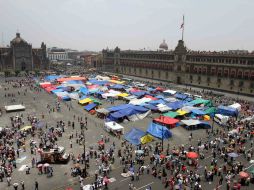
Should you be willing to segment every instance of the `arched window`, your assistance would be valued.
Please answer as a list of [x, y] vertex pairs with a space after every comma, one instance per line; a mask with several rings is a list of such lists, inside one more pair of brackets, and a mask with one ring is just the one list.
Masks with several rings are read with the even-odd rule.
[[233, 70], [230, 72], [230, 77], [235, 77], [236, 76], [236, 72], [237, 71]]
[[243, 72], [242, 71], [238, 71], [237, 76], [238, 78], [242, 78], [243, 74]]

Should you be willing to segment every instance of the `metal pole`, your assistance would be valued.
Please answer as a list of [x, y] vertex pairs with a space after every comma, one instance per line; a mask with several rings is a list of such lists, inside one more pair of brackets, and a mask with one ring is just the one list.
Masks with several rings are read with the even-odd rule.
[[163, 150], [163, 139], [164, 141], [163, 134], [163, 130], [164, 130], [162, 125], [162, 152]]

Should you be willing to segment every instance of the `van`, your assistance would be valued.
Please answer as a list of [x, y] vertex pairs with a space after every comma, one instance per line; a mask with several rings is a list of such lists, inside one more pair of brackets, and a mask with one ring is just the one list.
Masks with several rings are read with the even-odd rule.
[[225, 126], [226, 125], [228, 120], [229, 120], [229, 116], [225, 116], [220, 114], [215, 114], [214, 121], [220, 125]]

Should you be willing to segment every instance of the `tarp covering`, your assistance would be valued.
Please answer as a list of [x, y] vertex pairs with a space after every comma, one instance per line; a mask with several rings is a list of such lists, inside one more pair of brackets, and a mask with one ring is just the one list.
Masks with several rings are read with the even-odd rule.
[[93, 101], [89, 98], [86, 98], [79, 101], [80, 104], [85, 104]]
[[147, 128], [147, 132], [153, 136], [161, 139], [164, 138], [162, 139], [167, 139], [171, 137], [172, 137], [172, 133], [165, 127], [161, 125], [151, 122], [149, 125], [148, 130]]
[[223, 106], [219, 106], [217, 110], [217, 113], [220, 114], [228, 116], [237, 116], [238, 114], [238, 110], [235, 108]]
[[178, 100], [179, 99], [183, 100], [187, 98], [188, 96], [184, 94], [178, 93], [176, 93], [175, 96]]
[[105, 126], [108, 130], [117, 131], [122, 131], [123, 134], [124, 132], [124, 127], [117, 123], [113, 121], [109, 122], [107, 122], [106, 121]]
[[118, 111], [124, 109], [126, 109], [132, 106], [129, 104], [122, 104], [120, 105], [107, 108], [110, 112]]
[[140, 142], [143, 144], [149, 143], [149, 142], [153, 141], [153, 137], [150, 135], [148, 134], [140, 138]]
[[191, 120], [181, 120], [182, 123], [188, 126], [192, 126], [197, 125], [201, 123], [199, 120], [195, 120], [189, 119]]
[[212, 107], [205, 110], [205, 112], [206, 115], [211, 115], [212, 114], [213, 116], [216, 112], [216, 108], [214, 107]]
[[122, 93], [117, 95], [120, 97], [126, 97], [130, 95], [126, 93]]
[[165, 101], [161, 99], [157, 100], [153, 100], [148, 103], [154, 105], [161, 104], [165, 104]]
[[234, 104], [227, 106], [230, 107], [237, 109], [239, 111], [241, 111], [241, 105], [238, 103], [234, 103]]
[[49, 75], [45, 77], [45, 80], [48, 81], [53, 81], [63, 76], [57, 75]]
[[189, 103], [193, 105], [204, 104], [206, 106], [211, 106], [212, 104], [210, 100], [207, 100], [199, 98], [197, 99], [196, 99], [190, 102]]
[[125, 86], [120, 84], [117, 84], [112, 86], [109, 88], [116, 89], [125, 89]]
[[133, 99], [128, 103], [131, 104], [136, 105], [140, 105], [147, 102], [150, 102], [152, 100], [149, 98], [143, 98], [139, 99]]
[[172, 95], [176, 94], [176, 91], [168, 89], [168, 90], [163, 91], [163, 93], [167, 94], [171, 94]]
[[151, 104], [145, 104], [144, 107], [154, 111], [158, 110], [159, 109], [155, 106]]
[[94, 103], [91, 103], [85, 106], [84, 107], [85, 110], [89, 111], [93, 109], [98, 105]]
[[207, 114], [203, 111], [198, 109], [194, 109], [193, 111], [192, 109], [192, 113], [196, 115], [205, 115]]
[[131, 121], [134, 121], [141, 120], [148, 116], [151, 112], [150, 110], [144, 113], [140, 113], [129, 116], [128, 115], [128, 119]]
[[173, 118], [174, 118], [180, 114], [176, 112], [168, 112], [163, 114], [165, 116], [167, 116]]
[[89, 90], [85, 87], [81, 87], [79, 91], [83, 94], [86, 95], [88, 95], [89, 94]]
[[70, 77], [68, 78], [58, 78], [57, 81], [60, 82], [68, 81], [73, 80], [86, 80], [86, 78], [84, 77]]
[[146, 135], [146, 133], [145, 132], [141, 130], [136, 128], [132, 128], [129, 132], [125, 134], [124, 138], [129, 142], [132, 144], [137, 145], [139, 145], [141, 143], [140, 138]]
[[167, 125], [173, 125], [177, 123], [178, 122], [180, 121], [177, 119], [172, 118], [165, 116], [160, 116], [159, 118], [155, 118], [154, 121]]
[[180, 115], [185, 115], [187, 112], [184, 110], [177, 110], [177, 113]]
[[97, 109], [96, 112], [104, 114], [108, 114], [110, 111], [104, 108], [99, 108], [101, 109]]
[[184, 102], [182, 101], [175, 101], [177, 102], [173, 102], [166, 104], [168, 107], [172, 108], [172, 110], [176, 110], [182, 108], [184, 104]]

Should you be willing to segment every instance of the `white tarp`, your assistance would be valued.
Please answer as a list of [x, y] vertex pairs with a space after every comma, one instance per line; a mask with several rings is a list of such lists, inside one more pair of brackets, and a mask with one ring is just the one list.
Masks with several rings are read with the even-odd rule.
[[150, 102], [152, 100], [149, 98], [144, 97], [140, 99], [133, 99], [128, 103], [131, 104], [136, 105], [140, 105], [144, 103]]
[[130, 100], [136, 99], [136, 96], [134, 95], [130, 95], [132, 96], [123, 97], [123, 99], [131, 101]]
[[106, 76], [97, 75], [95, 78], [98, 80], [106, 81], [111, 79], [110, 78]]
[[64, 97], [68, 96], [69, 98], [69, 93], [65, 91], [63, 92], [57, 92], [55, 93], [57, 97]]
[[25, 110], [25, 106], [21, 105], [21, 104], [17, 105], [13, 105], [5, 106], [5, 110], [8, 112], [9, 111], [14, 111]]
[[78, 100], [79, 100], [79, 94], [77, 93], [69, 93], [69, 95], [68, 95], [71, 99]]
[[113, 121], [109, 122], [107, 122], [105, 123], [105, 127], [107, 131], [122, 131], [122, 135], [124, 132], [124, 127], [117, 123]]
[[110, 90], [106, 93], [102, 94], [102, 96], [105, 100], [106, 99], [109, 97], [115, 97], [122, 93], [122, 92], [117, 91], [110, 89], [112, 90]]
[[128, 117], [129, 120], [131, 121], [135, 121], [144, 119], [146, 117], [151, 114], [151, 110], [148, 111], [142, 114], [136, 114], [129, 116]]
[[176, 91], [168, 89], [168, 90], [163, 91], [163, 93], [168, 93], [173, 95], [176, 94]]
[[241, 111], [241, 105], [238, 103], [234, 103], [234, 104], [227, 106], [229, 107], [237, 109], [239, 111]]
[[189, 119], [191, 120], [181, 120], [182, 123], [188, 126], [192, 126], [197, 125], [201, 123], [199, 120], [195, 120]]
[[158, 104], [157, 106], [159, 111], [164, 112], [170, 111], [172, 109], [166, 105], [162, 104]]

